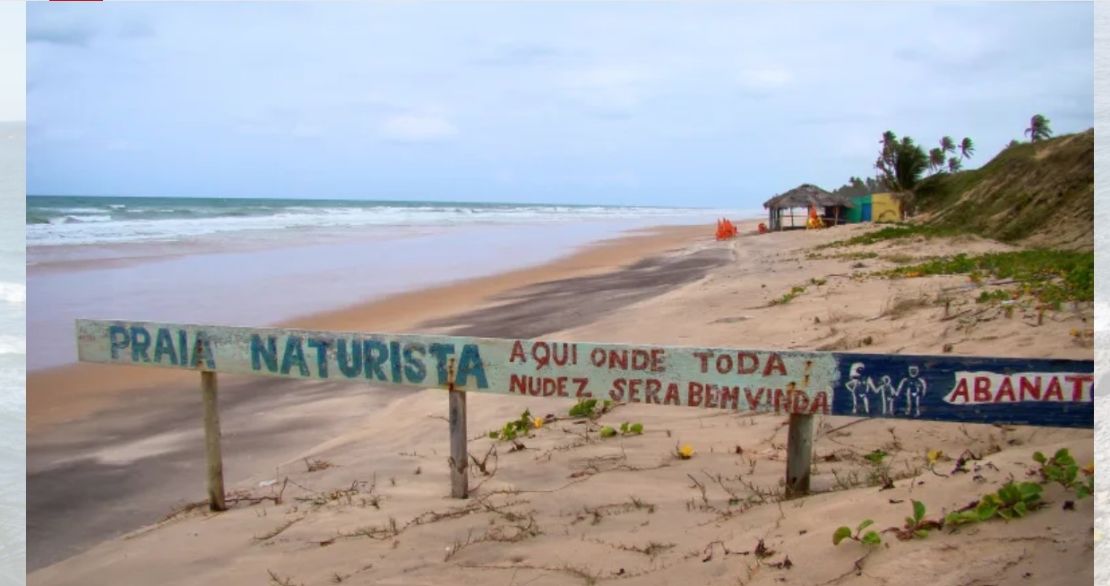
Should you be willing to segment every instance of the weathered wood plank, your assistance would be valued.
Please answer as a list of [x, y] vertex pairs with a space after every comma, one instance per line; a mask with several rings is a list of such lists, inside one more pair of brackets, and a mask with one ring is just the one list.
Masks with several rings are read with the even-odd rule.
[[466, 393], [458, 390], [449, 390], [449, 411], [450, 457], [452, 497], [464, 499], [468, 497], [468, 475], [467, 426]]
[[786, 493], [788, 497], [807, 494], [809, 491], [812, 461], [813, 429], [814, 431], [813, 415], [807, 414], [791, 414], [789, 418], [786, 476]]
[[217, 373], [208, 371], [201, 372], [206, 452], [207, 484], [207, 490], [209, 498], [209, 508], [213, 511], [226, 511], [222, 459], [221, 436], [218, 407], [217, 382]]
[[593, 398], [640, 403], [741, 411], [868, 416], [945, 421], [1093, 427], [1093, 361], [833, 353], [584, 343], [543, 340], [525, 340], [189, 325], [118, 321], [77, 320], [79, 358], [85, 361], [308, 379], [361, 381], [367, 383], [449, 389], [450, 384], [460, 391], [549, 397], [569, 400]]

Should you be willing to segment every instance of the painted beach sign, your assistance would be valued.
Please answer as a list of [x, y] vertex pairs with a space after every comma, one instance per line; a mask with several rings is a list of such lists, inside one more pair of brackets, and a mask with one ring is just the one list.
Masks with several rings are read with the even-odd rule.
[[358, 333], [91, 320], [77, 320], [78, 357], [83, 361], [320, 380], [349, 380], [369, 383], [575, 400], [588, 398], [712, 410], [898, 418], [975, 423], [1000, 423], [1071, 427], [1093, 427], [1093, 361], [811, 352], [585, 343], [535, 339], [495, 339], [426, 335]]

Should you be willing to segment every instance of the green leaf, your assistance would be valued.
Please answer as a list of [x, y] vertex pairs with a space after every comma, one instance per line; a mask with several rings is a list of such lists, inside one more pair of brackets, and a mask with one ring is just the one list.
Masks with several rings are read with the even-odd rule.
[[573, 417], [588, 417], [592, 415], [598, 399], [587, 399], [578, 402], [569, 410], [569, 415]]
[[614, 437], [618, 432], [613, 428], [609, 426], [603, 426], [600, 431], [600, 437], [605, 438]]
[[1047, 460], [1045, 456], [1042, 452], [1038, 451], [1033, 454], [1033, 459], [1040, 464], [1044, 464]]
[[1072, 484], [1077, 477], [1079, 469], [1076, 464], [1069, 464], [1063, 471], [1063, 484], [1068, 485]]
[[874, 521], [870, 519], [866, 519], [860, 523], [857, 528], [857, 533], [868, 527], [872, 525]]
[[1059, 464], [1067, 465], [1068, 461], [1074, 462], [1067, 448], [1060, 448], [1055, 454], [1053, 459]]
[[1013, 510], [1017, 517], [1023, 517], [1028, 511], [1027, 507], [1025, 502], [1019, 501], [1014, 505]]
[[850, 537], [851, 531], [849, 527], [843, 526], [837, 529], [834, 533], [833, 537], [833, 541], [834, 545], [837, 545], [846, 538]]
[[622, 422], [619, 429], [622, 434], [626, 434], [628, 431], [628, 426], [629, 426], [628, 422]]
[[876, 465], [880, 464], [882, 461], [888, 454], [884, 451], [880, 449], [877, 449], [865, 455], [864, 454], [864, 458]]
[[643, 430], [643, 425], [640, 423], [633, 423], [630, 427], [630, 433], [635, 435], [642, 434]]
[[917, 530], [916, 529], [913, 533], [914, 536], [920, 539], [923, 539], [928, 537], [928, 531], [921, 529]]
[[924, 518], [926, 512], [926, 508], [924, 504], [920, 501], [913, 500], [914, 521], [919, 522]]
[[997, 506], [990, 504], [985, 504], [985, 503], [976, 508], [976, 513], [979, 521], [986, 521], [995, 516], [998, 510]]
[[861, 542], [868, 544], [877, 545], [881, 543], [881, 538], [878, 533], [874, 531], [870, 531], [863, 535]]

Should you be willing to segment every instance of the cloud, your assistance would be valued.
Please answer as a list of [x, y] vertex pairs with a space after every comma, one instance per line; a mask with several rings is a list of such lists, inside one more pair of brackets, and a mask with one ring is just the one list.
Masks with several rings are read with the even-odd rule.
[[392, 115], [384, 120], [381, 127], [382, 136], [391, 141], [414, 143], [437, 142], [451, 138], [458, 134], [458, 129], [450, 122], [444, 118], [432, 115], [414, 114]]
[[46, 18], [40, 13], [35, 13], [34, 17], [27, 19], [27, 30], [26, 35], [27, 43], [38, 43], [64, 46], [85, 47], [96, 38], [107, 35], [121, 39], [138, 39], [152, 36], [154, 32], [149, 22], [139, 19], [130, 19], [119, 22], [109, 30], [95, 23], [104, 22], [100, 20], [60, 18]]
[[28, 19], [26, 38], [28, 43], [38, 43], [84, 47], [101, 32], [87, 21], [74, 21], [70, 22], [54, 21], [49, 21], [41, 19]]

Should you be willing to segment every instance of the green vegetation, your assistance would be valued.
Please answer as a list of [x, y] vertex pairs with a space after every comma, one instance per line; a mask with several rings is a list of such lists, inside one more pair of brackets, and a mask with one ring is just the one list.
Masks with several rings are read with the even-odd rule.
[[907, 540], [915, 538], [922, 539], [928, 537], [929, 531], [941, 528], [944, 524], [938, 521], [925, 519], [926, 507], [922, 502], [912, 499], [913, 515], [905, 518], [905, 523], [902, 529], [898, 530], [897, 534], [900, 539]]
[[780, 305], [788, 303], [798, 296], [806, 291], [806, 287], [802, 286], [793, 286], [790, 292], [783, 294], [783, 296], [777, 299], [772, 300], [769, 304], [770, 306]]
[[888, 454], [881, 449], [877, 449], [863, 456], [868, 461], [875, 465], [880, 465]]
[[854, 533], [848, 526], [841, 526], [834, 532], [833, 539], [833, 544], [837, 545], [845, 539], [851, 539], [859, 543], [866, 545], [880, 545], [882, 542], [880, 535], [874, 530], [866, 532], [861, 536], [862, 531], [874, 523], [871, 519], [866, 519], [859, 524]]
[[509, 421], [499, 430], [490, 431], [488, 435], [490, 439], [496, 439], [502, 441], [512, 441], [521, 436], [528, 436], [535, 423], [529, 411], [525, 410], [519, 418]]
[[612, 408], [613, 401], [607, 399], [600, 402], [600, 410], [598, 410], [599, 401], [596, 399], [586, 399], [578, 402], [569, 409], [569, 417], [594, 419], [607, 412]]
[[[909, 208], [929, 214], [922, 225], [895, 225], [849, 239], [819, 246], [821, 248], [871, 244], [880, 241], [912, 237], [953, 236], [968, 233], [1009, 242], [1036, 236], [1040, 245], [1087, 251], [1093, 247], [1094, 155], [1094, 130], [1049, 139], [1051, 132], [1042, 116], [1031, 121], [1031, 129], [1036, 128], [1035, 141], [1028, 143], [1014, 142], [979, 169], [961, 170], [962, 161], [971, 157], [976, 149], [969, 137], [947, 150], [944, 146], [931, 149], [927, 155], [912, 141], [899, 141], [892, 132], [884, 133], [882, 152], [877, 163], [880, 181], [850, 179], [850, 183], [833, 193], [855, 195], [888, 189], [903, 193], [903, 203]], [[907, 152], [915, 149], [922, 152], [924, 169], [935, 173], [923, 178], [918, 155]], [[946, 157], [958, 148], [960, 158]]]
[[639, 435], [643, 433], [643, 425], [640, 423], [635, 423], [623, 422], [620, 426], [620, 431], [622, 435]]
[[1093, 472], [1083, 471], [1087, 479], [1082, 479], [1078, 477], [1080, 470], [1079, 466], [1066, 448], [1061, 448], [1050, 458], [1046, 458], [1044, 454], [1038, 451], [1034, 453], [1033, 458], [1040, 466], [1039, 473], [1045, 482], [1056, 482], [1066, 489], [1074, 491], [1078, 499], [1082, 499], [1094, 493], [1094, 481]]
[[[1037, 471], [1042, 479], [1040, 483], [1030, 481], [1016, 482], [1012, 479], [994, 492], [986, 494], [966, 507], [951, 512], [941, 520], [926, 519], [926, 506], [922, 501], [912, 500], [912, 516], [907, 516], [902, 528], [892, 527], [882, 532], [893, 532], [901, 540], [923, 539], [928, 537], [930, 531], [947, 527], [954, 530], [964, 525], [989, 521], [997, 517], [1007, 521], [1023, 517], [1047, 504], [1042, 498], [1043, 484], [1056, 483], [1071, 491], [1080, 499], [1092, 495], [1094, 488], [1094, 473], [1093, 464], [1081, 469], [1067, 449], [1060, 449], [1050, 459], [1040, 452], [1033, 453], [1033, 460], [1041, 466]], [[851, 539], [865, 545], [878, 545], [882, 543], [879, 533], [874, 531], [862, 532], [874, 522], [868, 519], [860, 523], [854, 532], [847, 526], [838, 527], [833, 535], [833, 544], [837, 545], [845, 539]], [[880, 465], [887, 454], [878, 448], [864, 457], [876, 465]], [[931, 465], [943, 455], [938, 450], [931, 450], [926, 455]], [[1074, 504], [1070, 500], [1063, 505], [1065, 509], [1074, 508]], [[1079, 478], [1081, 472], [1086, 479]]]
[[941, 151], [946, 155], [949, 153], [954, 153], [956, 149], [956, 144], [950, 136], [944, 136], [940, 139]]
[[972, 139], [965, 137], [961, 142], [959, 146], [961, 158], [965, 159], [969, 159], [973, 156], [975, 149]]
[[884, 133], [881, 141], [882, 147], [880, 154], [875, 164], [884, 183], [896, 192], [912, 192], [928, 167], [929, 157], [921, 147], [915, 143], [911, 137], [906, 136], [899, 140], [893, 132], [888, 130]]
[[[619, 432], [621, 436], [634, 435], [639, 435], [643, 433], [643, 425], [640, 423], [635, 423], [623, 422], [619, 427]], [[614, 437], [618, 434], [618, 430], [610, 426], [603, 426], [599, 431], [600, 438], [607, 438]]]
[[951, 257], [940, 257], [919, 264], [899, 267], [878, 274], [892, 278], [950, 274], [970, 274], [973, 279], [980, 279], [985, 275], [1016, 281], [1022, 288], [1024, 293], [1034, 296], [1040, 301], [1057, 308], [1063, 301], [1092, 301], [1094, 290], [1094, 252], [1081, 252], [1035, 249], [973, 256], [961, 254]]
[[928, 157], [929, 159], [928, 165], [930, 170], [934, 172], [942, 168], [945, 163], [945, 156], [944, 151], [940, 148], [934, 148], [929, 151]]
[[1052, 131], [1050, 127], [1050, 122], [1047, 118], [1040, 114], [1035, 114], [1031, 119], [1029, 128], [1025, 129], [1024, 134], [1030, 136], [1031, 142], [1042, 141], [1052, 136]]
[[1003, 486], [996, 492], [985, 495], [974, 508], [968, 510], [949, 513], [945, 520], [946, 525], [957, 526], [970, 523], [987, 521], [994, 517], [998, 517], [1007, 520], [1024, 517], [1029, 512], [1041, 507], [1044, 503], [1041, 499], [1042, 486], [1035, 482], [1009, 482]]
[[1004, 301], [1013, 299], [1013, 293], [1003, 289], [992, 291], [982, 291], [976, 300], [976, 303], [987, 304], [997, 301]]
[[[960, 231], [950, 228], [919, 224], [910, 224], [902, 223], [891, 225], [844, 240], [836, 241], [814, 247], [818, 249], [862, 245], [867, 245], [883, 241], [917, 237], [931, 238], [957, 235]], [[875, 258], [878, 253], [858, 253], [860, 258]]]
[[954, 233], [970, 233], [1009, 242], [1017, 241], [1036, 235], [1042, 244], [1073, 249], [1091, 249], [1093, 241], [1094, 161], [1094, 140], [1093, 129], [1083, 133], [1039, 140], [1034, 143], [1014, 143], [980, 168], [952, 173], [939, 173], [923, 179], [916, 187], [914, 193], [917, 210], [931, 214], [925, 221], [930, 226], [949, 229]]

